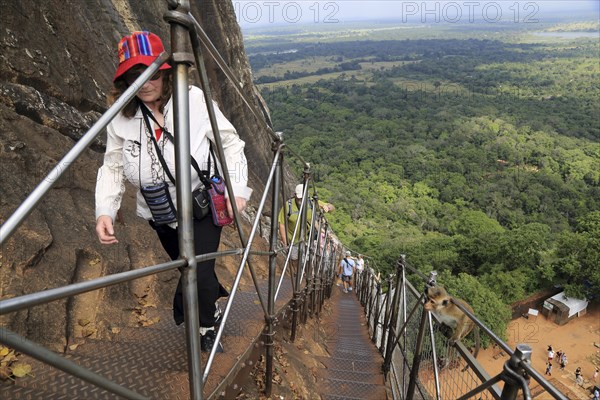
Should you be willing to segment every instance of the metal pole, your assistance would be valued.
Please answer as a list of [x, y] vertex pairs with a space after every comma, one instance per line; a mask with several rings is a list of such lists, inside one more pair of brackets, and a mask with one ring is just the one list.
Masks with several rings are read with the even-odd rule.
[[367, 291], [369, 283], [369, 281], [367, 278], [367, 274], [366, 270], [362, 269], [364, 270], [359, 274], [360, 286], [360, 294], [359, 298], [361, 305], [366, 306], [367, 297]]
[[[389, 368], [393, 351], [394, 343], [394, 332], [397, 325], [397, 321], [398, 309], [400, 294], [400, 273], [401, 267], [405, 261], [405, 256], [401, 254], [400, 259], [397, 268], [397, 274], [396, 288], [395, 288], [393, 304], [391, 312], [391, 317], [387, 326], [388, 332], [386, 343], [386, 347], [385, 358], [383, 369], [385, 374], [389, 373]], [[388, 291], [392, 289], [389, 287]]]
[[429, 331], [432, 349], [433, 358], [434, 376], [436, 391], [436, 399], [441, 400], [441, 392], [439, 378], [439, 374], [437, 362], [437, 357], [435, 345], [435, 340], [434, 336], [432, 319], [430, 313], [428, 313], [428, 321]]
[[306, 216], [308, 185], [309, 172], [305, 168], [302, 202], [300, 208], [300, 213], [298, 222], [300, 223], [300, 235], [298, 253], [298, 266], [296, 276], [296, 287], [294, 293], [292, 316], [292, 323], [290, 340], [294, 343], [297, 333], [298, 317], [299, 317], [298, 313], [300, 305], [300, 293], [302, 272], [301, 267], [303, 263], [304, 250], [306, 234]]
[[[388, 331], [390, 329], [388, 324], [392, 311], [392, 292], [393, 284], [392, 275], [387, 277], [388, 286], [388, 290], [386, 293], [385, 307], [386, 306], [384, 317], [384, 322], [383, 327], [387, 327]], [[386, 341], [387, 337], [386, 333], [386, 329], [382, 329], [382, 342], [380, 347], [380, 351], [383, 352], [386, 347]], [[395, 290], [403, 290], [399, 285]]]
[[270, 397], [272, 389], [273, 363], [273, 337], [274, 333], [273, 320], [275, 312], [275, 297], [276, 267], [277, 255], [275, 251], [278, 240], [278, 222], [277, 224], [279, 205], [279, 199], [278, 190], [280, 186], [281, 174], [280, 162], [282, 162], [282, 158], [280, 154], [281, 145], [279, 141], [273, 143], [273, 148], [274, 152], [278, 158], [278, 163], [276, 167], [272, 189], [271, 229], [269, 249], [271, 253], [269, 257], [268, 297], [268, 311], [269, 315], [266, 319], [267, 329], [265, 344], [266, 349], [265, 354], [266, 359], [265, 364], [265, 394]]
[[[472, 399], [476, 394], [480, 393], [489, 388], [493, 386], [502, 379], [503, 373], [500, 374], [483, 382], [482, 384], [459, 397], [457, 400], [465, 400]], [[498, 399], [500, 398], [499, 394], [497, 397], [496, 393], [492, 392], [493, 399]]]
[[[213, 135], [219, 161], [221, 165], [224, 181], [232, 207], [233, 217], [241, 243], [244, 248], [248, 246], [249, 241], [246, 237], [244, 232], [241, 228], [241, 217], [235, 201], [235, 194], [233, 190], [231, 180], [226, 172], [230, 170], [225, 155], [212, 99], [211, 91], [205, 65], [201, 51], [201, 47], [199, 38], [199, 30], [194, 26], [193, 19], [190, 14], [183, 16], [172, 16], [189, 24], [191, 41], [201, 86], [204, 95], [206, 107]], [[259, 288], [259, 282], [251, 262], [247, 260], [248, 268], [255, 286], [258, 298], [264, 313], [267, 314], [267, 307], [265, 301]]]
[[334, 284], [336, 280], [336, 275], [337, 267], [334, 262], [335, 258], [335, 250], [332, 239], [330, 246], [330, 248], [327, 255], [328, 259], [328, 263], [330, 267], [328, 274], [328, 283], [327, 287], [326, 298], [331, 298], [332, 293]]
[[[194, 234], [192, 213], [190, 157], [190, 120], [189, 109], [188, 68], [193, 62], [193, 57], [186, 49], [187, 40], [189, 33], [186, 27], [170, 19], [171, 33], [173, 78], [174, 127], [177, 186], [178, 234], [180, 258], [187, 260], [188, 266], [182, 269], [182, 286], [185, 320], [185, 327], [188, 357], [190, 395], [192, 399], [202, 400], [202, 374], [199, 327], [197, 280], [197, 264], [195, 258]], [[180, 0], [175, 12], [187, 14], [190, 9], [189, 0]]]
[[326, 267], [326, 262], [327, 248], [329, 241], [329, 226], [327, 221], [323, 215], [322, 217], [322, 223], [321, 228], [322, 230], [324, 225], [324, 240], [322, 244], [323, 245], [319, 244], [320, 256], [318, 259], [317, 268], [317, 274], [320, 274], [322, 276], [326, 275], [328, 271], [325, 271]]
[[316, 247], [314, 247], [314, 243], [313, 232], [315, 231], [316, 219], [318, 212], [318, 197], [315, 195], [313, 199], [313, 211], [311, 217], [310, 232], [309, 230], [307, 249], [307, 257], [304, 257], [308, 260], [305, 264], [306, 266], [306, 286], [304, 306], [302, 317], [302, 323], [306, 323], [309, 313], [312, 315], [314, 307], [314, 283], [315, 279], [314, 274], [314, 260], [316, 252]]
[[[402, 309], [403, 321], [405, 328], [407, 324], [408, 317], [407, 314], [407, 287], [406, 282], [405, 269], [406, 265], [403, 265], [402, 270], [402, 276], [401, 280], [402, 284]], [[406, 328], [402, 334], [403, 340], [403, 344], [404, 354], [407, 354], [407, 345], [408, 341]], [[406, 376], [407, 363], [405, 358], [402, 364], [402, 377]], [[402, 381], [402, 393], [405, 393], [406, 383], [404, 378]]]
[[318, 314], [321, 314], [323, 304], [327, 295], [328, 288], [330, 287], [330, 272], [327, 268], [328, 261], [326, 260], [328, 256], [327, 249], [330, 243], [329, 236], [329, 225], [325, 219], [325, 240], [322, 249], [322, 251], [319, 263], [320, 287], [318, 309]]
[[531, 347], [525, 344], [518, 344], [513, 354], [508, 361], [505, 363], [504, 370], [507, 379], [504, 379], [504, 385], [501, 396], [501, 400], [515, 400], [520, 389], [523, 389], [523, 395], [524, 399], [531, 399], [531, 394], [525, 378], [523, 377], [524, 371], [520, 364], [525, 363], [530, 364], [532, 351]]
[[406, 398], [409, 399], [413, 399], [416, 387], [416, 380], [418, 379], [418, 375], [422, 353], [423, 342], [424, 340], [425, 327], [427, 320], [428, 312], [423, 308], [415, 349], [412, 367], [410, 373], [410, 378], [408, 386]]
[[[301, 232], [304, 227], [304, 235], [301, 234], [301, 237], [299, 251], [299, 262], [301, 274], [300, 275], [300, 284], [303, 280], [306, 273], [308, 283], [308, 273], [310, 248], [313, 226], [311, 217], [311, 224], [307, 225], [307, 211], [311, 205], [310, 204], [310, 199], [308, 195], [308, 177], [305, 176], [310, 173], [308, 167], [305, 170], [305, 175], [303, 199], [302, 206], [301, 205], [302, 213], [300, 217], [301, 223]], [[308, 233], [306, 232], [308, 225]]]
[[321, 232], [323, 221], [318, 204], [318, 198], [316, 194], [314, 197], [315, 210], [319, 212], [318, 221], [316, 217], [316, 212], [313, 216], [313, 223], [317, 225], [316, 229], [312, 228], [310, 229], [315, 232], [317, 237], [312, 240], [314, 248], [312, 255], [312, 266], [311, 275], [313, 280], [311, 296], [310, 317], [312, 318], [317, 312], [317, 307], [320, 280], [318, 276], [318, 263], [321, 256], [320, 252], [321, 248]]
[[[283, 272], [279, 282], [275, 297], [277, 298], [287, 267], [290, 263], [293, 244], [296, 242], [296, 237], [301, 236], [298, 240], [298, 259], [296, 263], [296, 275], [293, 275], [294, 273], [290, 267], [290, 276], [292, 285], [294, 292], [300, 292], [300, 284], [302, 277], [300, 270], [300, 264], [304, 265], [302, 261], [301, 245], [305, 242], [302, 238], [302, 230], [301, 226], [302, 220], [301, 215], [306, 205], [307, 197], [307, 186], [305, 185], [301, 203], [299, 210], [299, 216], [294, 227], [292, 238], [287, 241], [288, 247], [288, 251], [285, 263], [284, 264], [284, 272]], [[287, 235], [289, 225], [288, 222], [288, 218], [284, 218], [286, 235]], [[282, 183], [282, 194], [285, 189]], [[291, 199], [290, 202], [296, 201], [295, 199]], [[285, 197], [282, 203], [285, 204]], [[304, 218], [304, 224], [306, 221]]]
[[[275, 173], [278, 168], [279, 153], [274, 158], [265, 186], [266, 190], [264, 190], [256, 212], [257, 216], [261, 216], [268, 197], [268, 190], [272, 185]], [[244, 269], [240, 267], [237, 271], [231, 290], [231, 294], [228, 300], [224, 311], [223, 312], [223, 321], [226, 321], [231, 310], [234, 298], [239, 286]], [[214, 346], [209, 355], [206, 364], [206, 369], [203, 376], [203, 382], [206, 382], [213, 361], [216, 354], [216, 346]], [[258, 228], [260, 224], [260, 218], [254, 218], [253, 225], [249, 237], [248, 242], [252, 244], [258, 231]], [[250, 246], [244, 248], [240, 266], [245, 265], [250, 254]], [[223, 322], [219, 327], [215, 340], [216, 344], [219, 342], [224, 332], [225, 325]], [[269, 315], [265, 303], [264, 314], [265, 318]]]
[[[376, 289], [374, 293], [375, 297], [374, 304], [371, 301], [371, 306], [369, 312], [369, 317], [372, 313], [371, 309], [375, 308], [374, 309], [374, 314], [373, 333], [371, 339], [375, 344], [377, 340], [379, 321], [380, 317], [381, 295], [381, 285], [378, 281], [375, 284]], [[381, 347], [385, 346], [383, 339], [384, 333], [382, 329], [382, 340]]]
[[366, 298], [365, 305], [366, 309], [367, 321], [371, 322], [373, 311], [373, 303], [374, 295], [373, 291], [374, 279], [371, 273], [369, 271], [367, 279], [366, 280]]
[[321, 304], [321, 298], [323, 279], [322, 280], [323, 275], [321, 271], [321, 263], [323, 255], [322, 251], [324, 242], [322, 242], [321, 237], [321, 232], [323, 228], [324, 224], [324, 217], [320, 216], [317, 230], [318, 234], [315, 246], [314, 265], [313, 270], [314, 281], [313, 286], [313, 297], [312, 299], [313, 307], [311, 310], [311, 317], [314, 315], [318, 316], [320, 314]]

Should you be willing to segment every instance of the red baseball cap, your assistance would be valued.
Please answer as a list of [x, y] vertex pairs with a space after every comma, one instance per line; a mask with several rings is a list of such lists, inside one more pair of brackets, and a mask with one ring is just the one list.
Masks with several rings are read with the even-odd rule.
[[[147, 31], [136, 31], [122, 38], [118, 45], [118, 56], [119, 64], [112, 82], [114, 82], [131, 68], [137, 65], [149, 66], [164, 51], [164, 47], [160, 38], [156, 35]], [[166, 63], [160, 67], [160, 70], [170, 69], [172, 67]]]

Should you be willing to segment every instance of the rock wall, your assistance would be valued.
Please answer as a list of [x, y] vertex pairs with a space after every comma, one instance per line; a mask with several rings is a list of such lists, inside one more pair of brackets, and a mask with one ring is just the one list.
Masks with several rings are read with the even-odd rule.
[[[168, 4], [163, 0], [103, 0], [69, 1], [1, 0], [0, 21], [0, 223], [7, 218], [106, 109], [105, 100], [116, 65], [116, 44], [123, 35], [133, 30], [149, 30], [161, 35], [168, 51], [169, 25], [162, 19]], [[168, 260], [145, 220], [135, 217], [133, 189], [127, 191], [116, 228], [120, 243], [111, 247], [101, 246], [96, 239], [94, 215], [94, 191], [97, 169], [102, 162], [103, 134], [56, 183], [46, 198], [2, 247], [0, 255], [0, 298], [7, 298], [152, 264]], [[60, 351], [80, 335], [99, 335], [105, 325], [136, 323], [132, 313], [126, 311], [145, 301], [168, 305], [179, 273], [173, 272], [94, 292], [0, 317], [0, 324]], [[257, 205], [271, 160], [270, 139], [264, 128], [264, 121], [257, 121], [213, 62], [207, 60], [213, 95], [245, 141], [250, 167], [250, 185], [257, 189], [252, 204]], [[192, 12], [241, 82], [248, 97], [256, 99], [241, 34], [230, 0], [192, 1]], [[235, 235], [231, 229], [228, 233], [234, 243]], [[82, 333], [83, 321], [88, 331]]]

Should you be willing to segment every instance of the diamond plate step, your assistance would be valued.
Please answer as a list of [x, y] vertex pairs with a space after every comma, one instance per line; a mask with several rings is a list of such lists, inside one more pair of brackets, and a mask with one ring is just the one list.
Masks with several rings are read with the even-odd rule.
[[341, 396], [329, 394], [325, 394], [321, 396], [321, 400], [363, 400], [363, 399], [359, 397], [355, 397]]
[[386, 399], [387, 393], [384, 385], [372, 384], [360, 382], [334, 379], [326, 379], [321, 385], [321, 393], [328, 395], [340, 396], [344, 398], [371, 399], [378, 400]]
[[321, 357], [316, 358], [323, 364], [325, 368], [332, 370], [361, 371], [362, 372], [376, 374], [381, 374], [381, 363], [377, 364], [368, 361], [358, 360], [351, 360], [339, 358]]
[[383, 360], [377, 349], [370, 339], [367, 326], [364, 321], [364, 311], [354, 294], [344, 294], [335, 289], [332, 298], [332, 314], [328, 323], [336, 326], [337, 330], [336, 335], [327, 341], [327, 347], [330, 357], [319, 357], [318, 359], [324, 366], [323, 378], [319, 383], [319, 393], [322, 399], [366, 399], [383, 400], [388, 396], [381, 369]]
[[339, 370], [329, 369], [329, 376], [333, 379], [350, 381], [354, 381], [373, 384], [382, 385], [384, 384], [383, 376], [380, 372], [376, 373], [372, 373], [360, 371]]
[[[148, 317], [161, 317], [157, 323], [146, 327], [119, 327], [118, 333], [103, 332], [103, 339], [88, 339], [64, 356], [73, 362], [151, 399], [164, 400], [189, 400], [189, 388], [186, 345], [184, 326], [175, 326], [171, 316], [171, 309], [147, 309]], [[236, 294], [224, 331], [222, 342], [226, 352], [216, 355], [204, 389], [204, 396], [214, 394], [231, 371], [242, 361], [242, 357], [252, 345], [254, 340], [261, 333], [264, 323], [264, 317], [254, 288], [242, 288]], [[114, 400], [120, 397], [24, 355], [20, 360], [31, 365], [34, 373], [13, 383], [0, 383], [0, 399], [71, 400]], [[291, 285], [284, 283], [277, 304], [280, 309], [291, 296]], [[206, 365], [207, 354], [202, 354], [202, 366]]]

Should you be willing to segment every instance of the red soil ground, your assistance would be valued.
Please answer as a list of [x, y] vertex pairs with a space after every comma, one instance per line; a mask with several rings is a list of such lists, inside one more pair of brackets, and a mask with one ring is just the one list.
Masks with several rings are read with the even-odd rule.
[[[600, 305], [588, 306], [587, 315], [574, 319], [562, 326], [549, 321], [540, 313], [535, 320], [522, 318], [514, 320], [509, 324], [507, 336], [509, 346], [513, 349], [520, 343], [529, 345], [532, 349], [532, 363], [534, 368], [542, 374], [545, 372], [547, 359], [547, 346], [551, 344], [555, 352], [561, 350], [567, 354], [568, 364], [564, 370], [560, 370], [558, 362], [553, 362], [552, 376], [544, 375], [547, 379], [570, 399], [590, 399], [590, 392], [588, 388], [595, 384], [600, 385], [600, 376], [595, 383], [592, 378], [595, 368], [600, 366], [600, 321]], [[480, 352], [478, 358], [479, 363], [493, 376], [499, 373], [508, 357], [499, 349], [489, 348]], [[544, 393], [536, 382], [532, 379], [531, 388], [536, 400], [553, 399], [548, 393]], [[575, 371], [577, 367], [581, 367], [584, 380], [583, 388], [575, 383]]]

